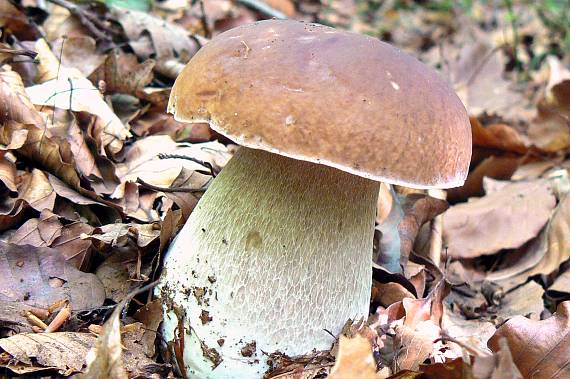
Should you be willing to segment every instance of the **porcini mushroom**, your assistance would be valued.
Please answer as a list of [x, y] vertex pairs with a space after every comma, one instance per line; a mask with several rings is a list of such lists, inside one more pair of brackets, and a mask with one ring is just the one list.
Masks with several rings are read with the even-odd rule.
[[460, 186], [466, 178], [471, 150], [471, 131], [465, 109], [451, 88], [431, 69], [393, 47], [373, 38], [304, 22], [270, 20], [240, 27], [216, 36], [195, 55], [176, 80], [170, 99], [169, 109], [179, 121], [211, 123], [212, 128], [243, 146], [214, 180], [166, 254], [158, 295], [163, 299], [165, 316], [162, 333], [187, 377], [212, 378], [260, 378], [267, 367], [267, 354], [275, 352], [296, 355], [329, 348], [335, 336], [348, 319], [368, 316], [371, 282], [371, 260], [376, 203], [380, 181], [420, 188]]

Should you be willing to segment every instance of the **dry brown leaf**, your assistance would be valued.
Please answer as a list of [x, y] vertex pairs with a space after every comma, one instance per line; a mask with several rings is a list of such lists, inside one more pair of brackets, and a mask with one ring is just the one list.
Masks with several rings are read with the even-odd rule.
[[489, 280], [500, 281], [507, 281], [515, 285], [526, 281], [528, 277], [538, 274], [549, 274], [558, 269], [561, 263], [570, 258], [570, 196], [567, 195], [561, 199], [547, 227], [533, 243], [529, 244], [521, 258], [513, 263], [510, 267], [486, 274]]
[[448, 196], [448, 201], [453, 202], [464, 201], [471, 197], [484, 195], [483, 182], [485, 177], [503, 180], [509, 180], [516, 170], [525, 160], [519, 156], [492, 156], [485, 159], [480, 163], [476, 167], [469, 175], [466, 181], [462, 187], [449, 189], [447, 190]]
[[517, 109], [523, 101], [522, 97], [511, 89], [511, 84], [503, 78], [505, 64], [501, 51], [482, 41], [477, 41], [463, 47], [456, 62], [451, 63], [451, 78], [456, 91], [468, 110], [470, 115], [477, 116], [484, 112], [495, 113], [507, 118], [517, 117]]
[[19, 190], [19, 197], [25, 200], [35, 209], [40, 212], [45, 209], [52, 210], [55, 203], [56, 195], [45, 173], [37, 169], [33, 169], [31, 173], [24, 176], [22, 183]]
[[88, 80], [84, 78], [61, 78], [59, 79], [54, 79], [41, 84], [25, 88], [26, 92], [35, 105], [40, 105], [78, 112], [85, 112], [97, 116], [100, 121], [104, 126], [104, 132], [102, 136], [102, 142], [111, 154], [116, 154], [122, 149], [124, 141], [131, 136], [127, 126], [125, 126], [104, 100], [97, 88]]
[[128, 379], [128, 375], [123, 364], [120, 325], [120, 316], [124, 305], [118, 305], [115, 309], [110, 318], [108, 319], [103, 327], [103, 332], [97, 339], [95, 346], [90, 350], [86, 356], [87, 366], [85, 373], [79, 376], [82, 379], [98, 379], [103, 377], [111, 379]]
[[544, 97], [539, 101], [537, 116], [532, 122], [528, 131], [529, 136], [536, 145], [550, 152], [562, 151], [570, 148], [570, 70], [566, 69], [556, 57], [549, 56], [548, 61], [550, 68], [550, 76], [548, 85], [546, 89]]
[[116, 7], [112, 7], [111, 12], [112, 17], [118, 21], [122, 27], [130, 41], [130, 45], [138, 56], [143, 59], [148, 59], [154, 53], [157, 59], [155, 70], [166, 76], [170, 77], [174, 79], [179, 74], [185, 63], [195, 54], [199, 47], [198, 42], [190, 37], [189, 33], [183, 28], [178, 25], [168, 22], [149, 14], [137, 11], [123, 9]]
[[134, 319], [140, 322], [144, 325], [144, 334], [141, 340], [144, 348], [145, 355], [152, 358], [155, 354], [155, 343], [158, 328], [163, 319], [162, 303], [158, 298], [141, 307], [133, 316]]
[[401, 284], [392, 282], [388, 283], [382, 283], [373, 281], [371, 301], [380, 303], [382, 306], [387, 307], [392, 304], [401, 301], [405, 298], [415, 299], [417, 297], [409, 291], [404, 287]]
[[57, 56], [60, 57], [61, 65], [65, 67], [71, 67], [79, 70], [83, 76], [87, 77], [93, 73], [105, 60], [105, 55], [98, 53], [96, 47], [96, 41], [92, 38], [88, 36], [68, 36], [70, 37], [60, 38], [52, 42], [52, 51], [57, 52]]
[[160, 241], [159, 252], [163, 252], [170, 242], [178, 232], [183, 225], [184, 225], [185, 219], [183, 218], [183, 214], [181, 210], [176, 210], [168, 209], [162, 223], [160, 231]]
[[497, 149], [503, 151], [524, 154], [528, 151], [528, 142], [526, 137], [522, 135], [513, 128], [504, 124], [492, 124], [485, 127], [474, 117], [470, 117], [473, 140], [473, 146], [483, 147]]
[[495, 351], [495, 355], [476, 356], [472, 367], [474, 379], [522, 379], [523, 377], [514, 362], [507, 342], [505, 338], [499, 338], [497, 342], [498, 351]]
[[0, 150], [0, 182], [3, 183], [6, 188], [12, 192], [17, 192], [16, 181], [16, 168], [15, 163], [5, 157], [3, 153]]
[[54, 239], [50, 247], [55, 249], [64, 256], [68, 263], [80, 270], [85, 271], [88, 267], [90, 263], [92, 243], [88, 240], [80, 238], [82, 235], [91, 233], [93, 231], [93, 227], [82, 222], [75, 222], [63, 226], [60, 236]]
[[424, 364], [420, 365], [420, 370], [423, 374], [422, 379], [446, 379], [469, 378], [471, 370], [470, 365], [464, 362], [463, 358], [456, 358], [442, 363]]
[[568, 300], [570, 297], [570, 270], [567, 270], [558, 276], [552, 285], [548, 288], [547, 293], [549, 297], [557, 299], [561, 297]]
[[140, 286], [140, 280], [135, 280], [130, 274], [136, 266], [138, 255], [136, 251], [129, 250], [114, 254], [109, 257], [100, 265], [96, 269], [95, 273], [105, 288], [106, 298], [118, 302], [122, 301], [132, 291]]
[[523, 377], [536, 379], [549, 378], [562, 378], [570, 376], [570, 327], [570, 302], [564, 302], [559, 305], [555, 314], [551, 317], [545, 320], [538, 321], [519, 316], [513, 318], [499, 328], [489, 342], [490, 348], [494, 351], [500, 350], [499, 339], [506, 338], [513, 359]]
[[482, 351], [487, 351], [487, 341], [492, 337], [496, 330], [495, 326], [491, 322], [480, 319], [467, 319], [460, 312], [452, 311], [449, 306], [448, 302], [446, 300], [444, 308], [444, 314], [442, 320], [442, 329], [444, 329], [448, 335], [470, 346], [474, 346]]
[[31, 208], [27, 202], [21, 199], [16, 199], [8, 198], [3, 200], [0, 204], [0, 231], [4, 231], [22, 223], [28, 216], [28, 212]]
[[62, 226], [56, 215], [47, 210], [43, 210], [40, 215], [39, 219], [34, 218], [30, 219], [19, 228], [11, 237], [8, 242], [19, 245], [30, 245], [36, 247], [50, 247], [53, 241], [61, 235]]
[[478, 199], [474, 199], [467, 203], [455, 205], [445, 212], [443, 217], [444, 227], [443, 233], [444, 243], [448, 248], [449, 256], [457, 258], [470, 258], [482, 255], [495, 253], [502, 249], [517, 248], [536, 236], [548, 221], [556, 204], [556, 200], [548, 181], [543, 180], [510, 183], [498, 190]]
[[126, 54], [120, 55], [116, 52], [112, 52], [108, 56], [105, 61], [89, 78], [92, 82], [97, 84], [103, 80], [106, 94], [121, 93], [133, 95], [137, 95], [152, 81], [153, 77], [152, 71], [155, 64], [154, 60], [147, 60], [142, 63], [138, 63], [137, 58], [131, 54]]
[[416, 237], [422, 226], [447, 210], [449, 207], [448, 203], [444, 200], [425, 195], [414, 194], [406, 196], [402, 205], [404, 215], [398, 226], [398, 231], [401, 240], [400, 253], [400, 263], [406, 266], [409, 255], [412, 251]]
[[533, 281], [527, 283], [507, 293], [501, 302], [496, 314], [504, 320], [506, 320], [518, 315], [523, 315], [531, 318], [532, 319], [539, 319], [544, 309], [544, 303], [543, 298], [545, 290], [540, 285]]
[[330, 379], [349, 379], [353, 378], [368, 379], [377, 379], [376, 370], [376, 363], [372, 353], [372, 347], [368, 339], [359, 335], [357, 335], [352, 338], [341, 336], [339, 344], [339, 351], [334, 365], [328, 377]]
[[55, 302], [61, 300], [68, 300], [73, 310], [90, 309], [102, 305], [104, 300], [104, 290], [99, 280], [92, 274], [80, 272], [65, 261], [64, 257], [55, 250], [50, 248], [38, 248], [30, 246], [21, 246], [0, 242], [0, 300], [16, 301], [45, 309]]
[[11, 120], [22, 123], [38, 125], [39, 126], [43, 124], [43, 119], [37, 111], [27, 95], [21, 77], [15, 72], [11, 70], [9, 66], [2, 66], [0, 69], [0, 125]]
[[61, 374], [69, 375], [83, 370], [85, 362], [85, 357], [90, 347], [95, 344], [96, 337], [88, 333], [57, 332], [55, 333], [28, 333], [18, 334], [8, 338], [0, 339], [0, 347], [10, 358], [8, 362], [4, 362], [0, 357], [0, 366], [5, 367], [17, 374], [25, 374], [31, 372], [56, 369]]

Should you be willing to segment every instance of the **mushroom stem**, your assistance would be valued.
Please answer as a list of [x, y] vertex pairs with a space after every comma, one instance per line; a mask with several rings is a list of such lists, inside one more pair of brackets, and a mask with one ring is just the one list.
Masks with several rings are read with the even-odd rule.
[[[367, 317], [371, 287], [371, 264], [374, 223], [379, 183], [326, 166], [293, 159], [259, 150], [241, 148], [214, 181], [200, 201], [167, 253], [160, 285], [157, 290], [165, 303], [164, 338], [185, 352], [177, 359], [181, 364], [184, 359], [187, 377], [230, 378], [260, 378], [267, 368], [265, 353], [282, 352], [292, 356], [329, 348], [334, 341], [326, 330], [337, 336], [347, 319]], [[179, 325], [184, 325], [184, 334], [180, 333]]]

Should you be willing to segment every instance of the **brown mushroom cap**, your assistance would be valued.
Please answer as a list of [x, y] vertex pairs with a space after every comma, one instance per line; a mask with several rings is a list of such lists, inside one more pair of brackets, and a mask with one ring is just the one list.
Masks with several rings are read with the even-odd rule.
[[377, 39], [324, 26], [294, 21], [268, 20], [232, 29], [214, 38], [195, 55], [176, 80], [170, 99], [169, 109], [179, 121], [196, 122], [208, 121], [214, 129], [240, 144], [251, 148], [262, 149], [293, 158], [324, 164], [371, 179], [418, 188], [460, 186], [466, 178], [471, 154], [471, 129], [464, 106], [451, 88], [437, 73], [414, 58]]

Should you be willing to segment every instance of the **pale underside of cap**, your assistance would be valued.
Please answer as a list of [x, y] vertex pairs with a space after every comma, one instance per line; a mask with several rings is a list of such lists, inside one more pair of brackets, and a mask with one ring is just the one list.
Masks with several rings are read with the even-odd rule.
[[269, 20], [236, 28], [221, 34], [210, 41], [195, 55], [178, 77], [171, 93], [169, 108], [177, 120], [189, 122], [209, 122], [213, 129], [242, 145], [294, 158], [331, 166], [370, 179], [417, 188], [444, 188], [462, 185], [467, 175], [471, 153], [471, 130], [466, 110], [452, 89], [437, 73], [414, 58], [374, 38], [318, 25], [292, 21]]

